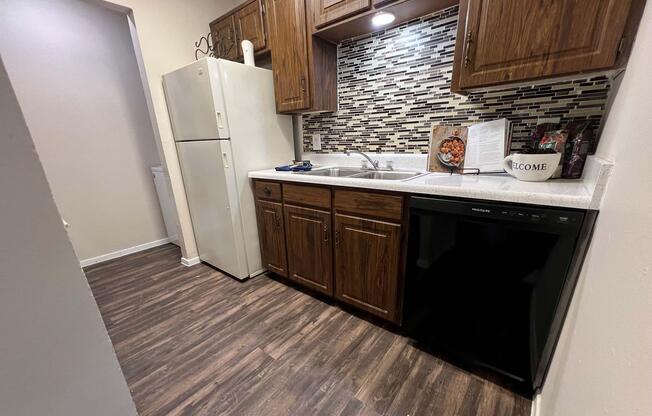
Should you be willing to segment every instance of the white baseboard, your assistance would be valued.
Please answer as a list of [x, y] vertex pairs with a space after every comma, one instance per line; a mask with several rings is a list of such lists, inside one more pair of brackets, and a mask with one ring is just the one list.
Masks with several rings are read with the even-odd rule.
[[190, 259], [183, 257], [181, 259], [181, 264], [187, 267], [190, 267], [198, 264], [201, 262], [199, 257], [189, 258]]
[[540, 410], [540, 405], [541, 393], [537, 393], [532, 401], [531, 414], [531, 416], [539, 416], [541, 415]]
[[170, 238], [165, 238], [163, 239], [157, 240], [120, 250], [109, 253], [80, 261], [80, 265], [82, 268], [99, 263], [117, 258], [142, 251], [159, 246], [170, 243]]

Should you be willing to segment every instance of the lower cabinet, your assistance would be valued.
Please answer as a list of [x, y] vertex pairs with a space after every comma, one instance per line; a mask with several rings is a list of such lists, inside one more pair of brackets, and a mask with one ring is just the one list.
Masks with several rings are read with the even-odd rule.
[[335, 214], [335, 221], [336, 234], [335, 239], [335, 293], [337, 298], [383, 318], [393, 321], [398, 320], [398, 282], [401, 246], [401, 226], [397, 224], [345, 215]]
[[331, 230], [331, 212], [289, 205], [285, 205], [284, 211], [285, 217], [287, 243], [289, 278], [317, 291], [331, 295], [333, 294], [332, 253]]
[[285, 227], [283, 219], [283, 214], [282, 203], [266, 201], [258, 199], [256, 209], [262, 260], [264, 267], [282, 276], [288, 277], [287, 261], [285, 240]]
[[404, 197], [398, 194], [378, 193], [321, 186], [305, 185], [257, 180], [254, 185], [262, 261], [267, 269], [312, 290], [317, 291], [391, 322], [400, 323], [401, 317], [400, 311], [402, 287], [401, 271], [403, 246]]

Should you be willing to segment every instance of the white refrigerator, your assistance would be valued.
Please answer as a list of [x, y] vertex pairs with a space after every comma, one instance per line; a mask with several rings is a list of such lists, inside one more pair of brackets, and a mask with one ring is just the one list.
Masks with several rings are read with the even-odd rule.
[[290, 116], [276, 114], [272, 71], [220, 59], [204, 58], [163, 76], [163, 83], [199, 255], [201, 260], [239, 279], [252, 277], [265, 271], [261, 260], [253, 192], [247, 173], [252, 170], [268, 168], [287, 163], [294, 158], [292, 121]]

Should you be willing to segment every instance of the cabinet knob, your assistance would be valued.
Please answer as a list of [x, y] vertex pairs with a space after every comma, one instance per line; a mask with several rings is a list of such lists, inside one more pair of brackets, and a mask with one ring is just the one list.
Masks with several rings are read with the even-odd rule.
[[325, 224], [324, 223], [323, 229], [324, 237], [323, 239], [324, 243], [328, 243], [329, 241], [329, 233], [328, 226]]
[[266, 186], [263, 190], [264, 194], [269, 196], [270, 194], [271, 196], [271, 188], [267, 187]]
[[302, 75], [300, 79], [301, 87], [301, 91], [304, 95], [306, 92], [306, 81], [305, 76]]
[[340, 242], [340, 233], [341, 232], [337, 231], [335, 233], [335, 245], [338, 246], [339, 246]]

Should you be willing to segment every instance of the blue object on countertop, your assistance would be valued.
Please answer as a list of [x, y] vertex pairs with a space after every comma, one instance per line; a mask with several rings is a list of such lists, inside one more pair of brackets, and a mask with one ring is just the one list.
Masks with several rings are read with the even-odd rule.
[[295, 172], [300, 171], [310, 171], [312, 168], [312, 164], [308, 161], [301, 161], [297, 162], [293, 163], [294, 164], [280, 166], [275, 168], [276, 171], [291, 171]]

